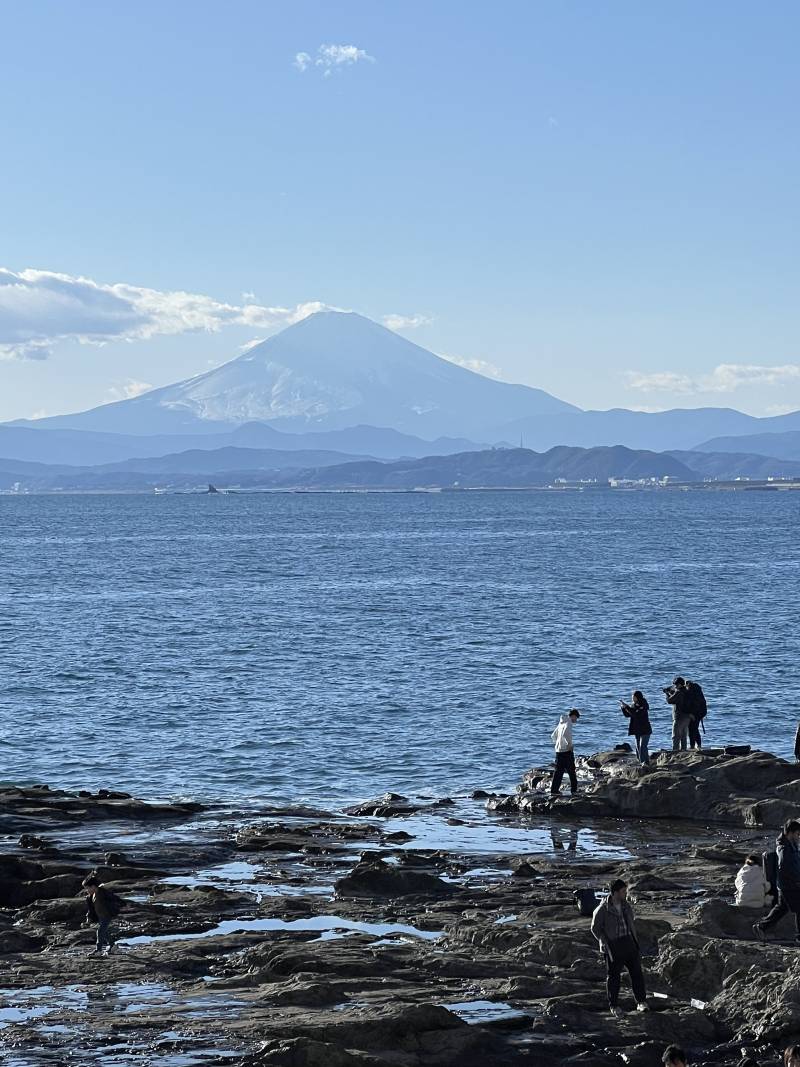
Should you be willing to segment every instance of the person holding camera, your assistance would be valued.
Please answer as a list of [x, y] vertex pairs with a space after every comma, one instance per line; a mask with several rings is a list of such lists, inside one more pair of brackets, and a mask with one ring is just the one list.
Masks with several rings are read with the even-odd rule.
[[672, 752], [686, 751], [688, 747], [688, 738], [689, 730], [692, 719], [691, 696], [682, 677], [676, 676], [671, 686], [662, 687], [666, 700], [673, 708]]
[[635, 737], [636, 752], [641, 765], [649, 765], [649, 756], [648, 749], [652, 728], [649, 718], [649, 704], [641, 691], [637, 690], [633, 692], [630, 704], [620, 700], [620, 705], [622, 712], [629, 720], [628, 735]]

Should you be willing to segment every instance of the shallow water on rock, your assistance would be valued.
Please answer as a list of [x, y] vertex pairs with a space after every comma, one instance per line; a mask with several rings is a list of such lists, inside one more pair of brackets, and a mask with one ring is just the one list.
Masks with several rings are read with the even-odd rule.
[[441, 1005], [447, 1009], [467, 1023], [476, 1025], [508, 1019], [525, 1018], [530, 1014], [514, 1008], [510, 1004], [485, 1000], [475, 1000], [457, 1003], [448, 1003]]
[[397, 924], [366, 923], [328, 915], [289, 920], [271, 918], [244, 920], [227, 920], [206, 931], [190, 933], [158, 935], [143, 935], [119, 940], [117, 944], [123, 946], [136, 946], [177, 941], [188, 941], [248, 932], [289, 931], [320, 932], [323, 936], [327, 932], [342, 932], [363, 933], [383, 937], [396, 934], [434, 941], [443, 936], [443, 931], [425, 931], [409, 925]]

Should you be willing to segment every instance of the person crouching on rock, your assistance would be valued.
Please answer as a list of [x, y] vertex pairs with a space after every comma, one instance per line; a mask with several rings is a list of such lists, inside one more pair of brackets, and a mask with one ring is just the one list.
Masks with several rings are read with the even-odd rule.
[[638, 1011], [647, 1011], [645, 982], [642, 969], [640, 950], [635, 928], [633, 912], [627, 900], [627, 884], [618, 878], [610, 886], [610, 893], [596, 908], [592, 917], [591, 932], [599, 943], [607, 964], [607, 989], [610, 1012], [616, 1017], [621, 1015], [618, 1003], [623, 968], [628, 970]]
[[738, 872], [735, 879], [735, 906], [763, 910], [767, 905], [769, 901], [770, 888], [764, 873], [761, 856], [755, 853], [748, 856], [744, 864]]
[[790, 819], [784, 826], [783, 830], [776, 843], [776, 849], [778, 860], [778, 874], [777, 878], [779, 894], [778, 901], [764, 919], [754, 924], [753, 929], [762, 938], [766, 931], [776, 924], [790, 911], [794, 914], [796, 930], [796, 940], [800, 943], [800, 822]]
[[91, 955], [109, 953], [114, 945], [110, 932], [111, 923], [121, 909], [121, 901], [113, 892], [100, 883], [99, 878], [91, 873], [81, 884], [87, 895], [87, 911], [85, 924], [97, 923], [96, 946]]
[[568, 713], [562, 716], [551, 736], [555, 749], [555, 767], [551, 783], [550, 794], [552, 798], [559, 795], [562, 781], [565, 771], [569, 778], [572, 796], [576, 794], [578, 789], [573, 743], [573, 727], [580, 717], [580, 712], [576, 709], [571, 709]]
[[635, 738], [637, 756], [642, 765], [649, 765], [649, 756], [648, 749], [652, 728], [649, 718], [649, 704], [641, 691], [637, 690], [633, 692], [631, 704], [620, 701], [620, 705], [622, 712], [629, 720], [628, 734]]

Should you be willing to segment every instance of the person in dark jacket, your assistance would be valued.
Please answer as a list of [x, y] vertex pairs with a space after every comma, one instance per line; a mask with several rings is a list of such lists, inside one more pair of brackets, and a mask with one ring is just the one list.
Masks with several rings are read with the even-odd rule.
[[778, 858], [778, 882], [779, 896], [777, 902], [764, 919], [754, 924], [753, 929], [760, 937], [764, 937], [766, 931], [776, 924], [790, 911], [794, 914], [796, 930], [796, 940], [800, 943], [800, 821], [790, 819], [784, 826], [783, 830], [776, 843], [776, 850]]
[[119, 898], [110, 890], [100, 883], [99, 878], [92, 873], [83, 881], [82, 886], [87, 896], [87, 907], [86, 924], [97, 923], [96, 947], [91, 954], [107, 954], [112, 950], [113, 940], [110, 934], [110, 927], [113, 920], [119, 912], [120, 906]]
[[648, 749], [652, 728], [649, 718], [649, 704], [641, 691], [637, 690], [632, 693], [631, 705], [620, 700], [621, 711], [629, 720], [628, 735], [633, 736], [635, 740], [637, 756], [642, 765], [649, 765], [649, 756]]
[[688, 734], [692, 717], [689, 694], [686, 688], [686, 681], [678, 675], [674, 680], [672, 686], [664, 689], [666, 701], [673, 707], [672, 751], [686, 751], [688, 744]]
[[[702, 749], [701, 727], [707, 713], [707, 703], [701, 686], [696, 681], [686, 680], [685, 687], [687, 694], [689, 711], [691, 716], [688, 731], [688, 742], [691, 749]], [[703, 724], [703, 731], [706, 729]]]
[[598, 941], [605, 958], [607, 967], [607, 989], [610, 1012], [617, 1017], [621, 1014], [618, 1003], [622, 972], [626, 967], [629, 972], [638, 1011], [647, 1011], [645, 983], [641, 963], [640, 949], [636, 933], [632, 908], [627, 900], [627, 884], [620, 878], [611, 883], [609, 894], [597, 907], [592, 916], [591, 933]]

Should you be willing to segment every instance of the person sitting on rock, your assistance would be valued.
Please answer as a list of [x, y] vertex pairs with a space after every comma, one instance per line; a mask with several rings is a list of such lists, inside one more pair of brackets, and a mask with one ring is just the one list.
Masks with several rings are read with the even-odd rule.
[[95, 874], [91, 874], [83, 881], [82, 886], [87, 896], [87, 905], [86, 926], [95, 921], [97, 925], [96, 946], [91, 955], [109, 954], [113, 947], [113, 940], [110, 934], [110, 927], [113, 920], [119, 913], [123, 903], [117, 895], [103, 885]]
[[621, 879], [617, 879], [610, 886], [609, 894], [596, 908], [592, 917], [591, 932], [598, 941], [606, 961], [607, 969], [607, 988], [609, 1007], [612, 1015], [619, 1017], [621, 1013], [618, 1003], [622, 971], [626, 967], [630, 975], [638, 1011], [647, 1011], [645, 983], [641, 963], [639, 943], [636, 933], [632, 908], [627, 900], [627, 884]]
[[674, 680], [672, 686], [664, 689], [666, 701], [673, 707], [672, 752], [687, 750], [689, 728], [692, 720], [690, 695], [687, 689], [685, 680], [678, 675]]
[[662, 1057], [662, 1063], [667, 1067], [687, 1067], [687, 1059], [686, 1054], [682, 1048], [675, 1044], [670, 1044], [665, 1050]]
[[550, 793], [551, 797], [555, 797], [559, 794], [564, 773], [568, 774], [572, 796], [577, 793], [578, 788], [573, 743], [573, 727], [580, 717], [580, 712], [576, 709], [571, 709], [568, 713], [562, 716], [551, 736], [555, 749], [555, 767], [551, 783]]
[[629, 720], [628, 734], [635, 738], [637, 757], [642, 765], [649, 764], [648, 746], [652, 732], [652, 728], [649, 718], [649, 704], [641, 691], [637, 690], [632, 693], [631, 705], [620, 700], [621, 711]]
[[800, 822], [796, 820], [788, 820], [776, 842], [776, 848], [778, 859], [778, 884], [779, 896], [777, 902], [764, 919], [754, 924], [753, 929], [761, 937], [791, 911], [795, 915], [796, 939], [800, 943]]
[[770, 888], [763, 869], [761, 856], [754, 853], [747, 857], [744, 864], [737, 873], [735, 880], [735, 905], [739, 907], [758, 909], [763, 910], [771, 900], [770, 895]]

